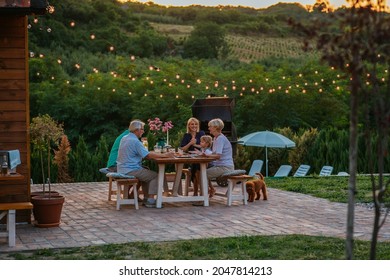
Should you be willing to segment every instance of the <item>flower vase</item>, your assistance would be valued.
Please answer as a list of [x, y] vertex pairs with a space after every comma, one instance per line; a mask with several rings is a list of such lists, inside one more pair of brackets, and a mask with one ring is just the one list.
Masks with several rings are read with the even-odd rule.
[[165, 144], [165, 139], [163, 138], [159, 138], [158, 137], [157, 142], [158, 147], [164, 148], [166, 143]]

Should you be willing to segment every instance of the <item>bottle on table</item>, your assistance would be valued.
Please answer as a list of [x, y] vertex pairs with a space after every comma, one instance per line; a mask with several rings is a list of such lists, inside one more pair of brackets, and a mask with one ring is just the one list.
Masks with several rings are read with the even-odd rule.
[[144, 137], [141, 139], [144, 147], [148, 150], [149, 150], [148, 147], [148, 141], [146, 137]]

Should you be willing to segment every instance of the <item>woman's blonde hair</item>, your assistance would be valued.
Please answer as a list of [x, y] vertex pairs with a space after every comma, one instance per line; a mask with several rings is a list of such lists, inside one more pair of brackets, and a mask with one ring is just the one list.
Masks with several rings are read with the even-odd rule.
[[207, 146], [210, 147], [212, 146], [212, 137], [209, 135], [204, 135], [202, 136], [201, 136], [200, 140], [202, 140], [206, 143], [210, 145]]
[[189, 127], [191, 122], [195, 122], [198, 126], [197, 131], [195, 132], [199, 132], [200, 128], [200, 124], [198, 119], [193, 117], [192, 117], [188, 119], [187, 124], [187, 133], [190, 133], [190, 131]]
[[216, 127], [218, 131], [222, 131], [222, 130], [224, 127], [224, 122], [219, 118], [215, 118], [217, 119], [213, 119], [209, 121], [208, 126]]

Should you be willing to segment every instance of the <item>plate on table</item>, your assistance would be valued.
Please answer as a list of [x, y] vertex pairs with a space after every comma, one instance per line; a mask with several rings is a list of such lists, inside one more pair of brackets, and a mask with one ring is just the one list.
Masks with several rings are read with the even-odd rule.
[[191, 158], [191, 155], [187, 154], [175, 154], [174, 156], [177, 158]]

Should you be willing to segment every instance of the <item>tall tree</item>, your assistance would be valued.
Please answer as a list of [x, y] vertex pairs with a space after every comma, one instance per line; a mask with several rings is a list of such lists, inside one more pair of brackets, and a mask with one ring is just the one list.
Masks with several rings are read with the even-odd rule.
[[202, 59], [215, 58], [223, 58], [227, 56], [228, 52], [228, 46], [225, 40], [225, 31], [222, 26], [212, 22], [204, 22], [197, 24], [188, 39], [184, 45], [184, 52], [183, 56], [187, 58], [198, 58]]
[[327, 0], [316, 0], [316, 2], [313, 6], [313, 11], [322, 12], [332, 12], [333, 10], [332, 6], [331, 6], [329, 1]]
[[[335, 33], [323, 23], [314, 25], [323, 27], [319, 29], [293, 22], [293, 25], [305, 33], [309, 40], [305, 42], [306, 47], [310, 46], [310, 40], [314, 40], [317, 44], [317, 49], [322, 50], [322, 59], [342, 70], [350, 81], [350, 110], [349, 171], [350, 175], [348, 185], [349, 194], [347, 224], [346, 255], [347, 259], [353, 259], [354, 206], [357, 189], [356, 185], [359, 124], [365, 125], [367, 153], [368, 161], [373, 159], [372, 131], [376, 130], [379, 136], [376, 143], [377, 149], [376, 155], [378, 163], [378, 170], [371, 169], [371, 175], [373, 199], [375, 207], [375, 214], [371, 247], [370, 258], [375, 259], [376, 246], [380, 227], [384, 223], [388, 213], [388, 207], [385, 215], [381, 221], [381, 209], [389, 182], [385, 182], [383, 174], [384, 168], [384, 159], [387, 155], [390, 121], [390, 87], [389, 74], [381, 75], [380, 69], [388, 69], [390, 62], [390, 23], [388, 14], [381, 12], [380, 7], [384, 7], [383, 1], [378, 0], [376, 4], [369, 0], [350, 0], [351, 8], [343, 10], [333, 15], [340, 28]], [[362, 107], [363, 120], [359, 123], [359, 112]], [[378, 177], [374, 177], [373, 173], [379, 173]]]

